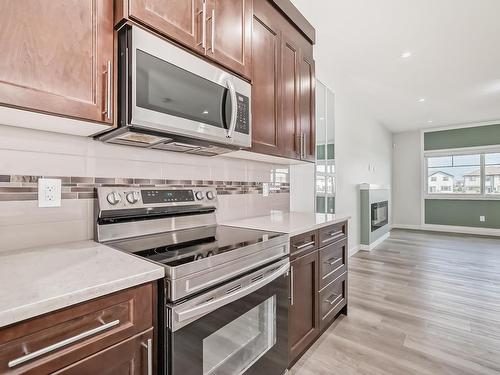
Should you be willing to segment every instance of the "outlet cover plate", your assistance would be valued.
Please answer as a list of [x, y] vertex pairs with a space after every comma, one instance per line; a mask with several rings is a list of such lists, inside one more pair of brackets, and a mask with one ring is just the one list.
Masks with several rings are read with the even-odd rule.
[[61, 207], [61, 192], [62, 191], [60, 179], [50, 179], [42, 178], [38, 180], [38, 207]]

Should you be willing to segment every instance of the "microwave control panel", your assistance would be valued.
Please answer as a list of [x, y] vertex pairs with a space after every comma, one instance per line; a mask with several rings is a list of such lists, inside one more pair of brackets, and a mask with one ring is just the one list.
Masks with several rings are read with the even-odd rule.
[[249, 135], [250, 123], [250, 108], [249, 97], [243, 95], [237, 92], [237, 118], [235, 130], [240, 133]]

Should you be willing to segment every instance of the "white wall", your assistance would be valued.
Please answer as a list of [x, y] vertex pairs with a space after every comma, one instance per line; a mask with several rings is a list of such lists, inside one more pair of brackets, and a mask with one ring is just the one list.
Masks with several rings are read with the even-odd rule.
[[351, 253], [359, 248], [360, 242], [360, 200], [359, 183], [367, 183], [385, 185], [390, 185], [392, 176], [392, 134], [368, 114], [363, 112], [363, 108], [350, 96], [346, 93], [336, 91], [335, 114], [335, 135], [336, 139], [335, 150], [337, 176], [336, 213], [345, 214], [352, 216], [349, 231], [349, 247]]
[[393, 226], [398, 227], [409, 227], [420, 226], [422, 221], [421, 204], [421, 189], [422, 185], [421, 164], [421, 135], [420, 131], [413, 131], [411, 132], [395, 133], [393, 136], [394, 149], [393, 154], [393, 180], [392, 184], [393, 192]]

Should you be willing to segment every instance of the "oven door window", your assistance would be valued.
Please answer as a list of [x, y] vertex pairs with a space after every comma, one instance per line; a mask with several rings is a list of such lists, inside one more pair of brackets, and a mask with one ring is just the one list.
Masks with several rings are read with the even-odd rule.
[[138, 49], [136, 57], [136, 105], [146, 109], [207, 124], [219, 128], [227, 129], [231, 113], [231, 101], [228, 89], [224, 87]]
[[218, 330], [203, 340], [203, 375], [222, 374], [241, 374], [273, 347], [276, 343], [276, 296], [272, 296], [260, 304]]
[[[285, 371], [288, 364], [288, 330], [289, 276], [280, 276], [272, 282], [253, 292], [218, 308], [183, 327], [170, 333], [166, 344], [168, 348], [166, 360], [168, 369], [167, 374], [196, 375], [204, 374], [231, 375], [243, 374], [248, 375], [281, 374]], [[176, 311], [171, 313], [175, 317]]]

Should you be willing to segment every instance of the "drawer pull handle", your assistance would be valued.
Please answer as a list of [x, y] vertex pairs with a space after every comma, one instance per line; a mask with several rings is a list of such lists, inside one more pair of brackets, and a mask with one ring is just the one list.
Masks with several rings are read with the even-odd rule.
[[328, 303], [331, 305], [335, 304], [341, 296], [342, 295], [332, 294], [329, 298], [324, 301]]
[[343, 237], [345, 235], [341, 232], [331, 232], [329, 233], [328, 234], [329, 238], [324, 239], [323, 242], [324, 243], [332, 241], [339, 238]]
[[332, 258], [327, 260], [323, 263], [329, 264], [328, 265], [332, 266], [339, 261], [341, 261], [341, 258]]
[[23, 363], [37, 358], [41, 356], [83, 339], [94, 335], [101, 332], [109, 329], [120, 324], [120, 320], [115, 320], [113, 321], [92, 329], [58, 342], [23, 356], [8, 362], [8, 367], [11, 368]]
[[313, 245], [315, 244], [315, 241], [311, 241], [309, 242], [308, 242], [298, 246], [297, 245], [293, 245], [295, 246], [297, 250], [300, 250]]

